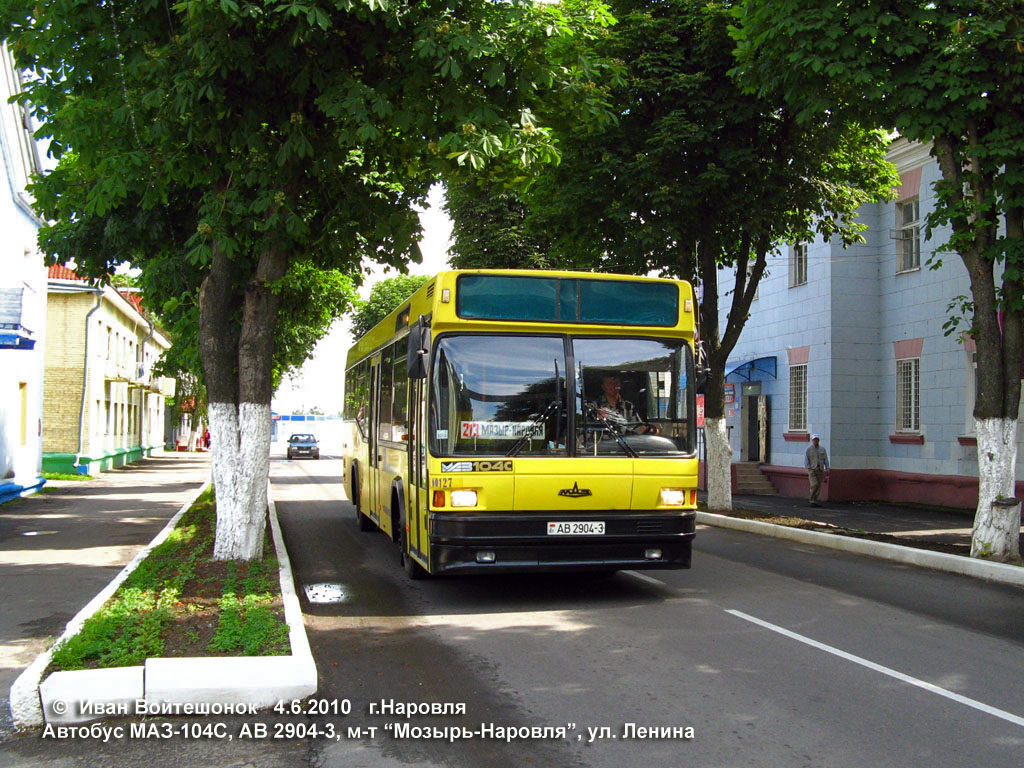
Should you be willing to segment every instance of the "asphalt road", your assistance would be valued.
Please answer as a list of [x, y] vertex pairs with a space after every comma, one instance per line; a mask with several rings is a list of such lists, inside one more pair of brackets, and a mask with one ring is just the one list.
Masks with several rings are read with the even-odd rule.
[[[382, 533], [358, 533], [351, 506], [342, 500], [337, 461], [277, 463], [272, 472], [278, 508], [302, 593], [310, 585], [317, 601], [303, 604], [321, 678], [320, 696], [350, 700], [351, 715], [323, 720], [363, 729], [362, 738], [312, 744], [308, 757], [315, 765], [578, 766], [621, 768], [660, 766], [1019, 766], [1024, 748], [1024, 591], [719, 529], [700, 529], [692, 571], [621, 573], [610, 579], [522, 576], [406, 580], [393, 545]], [[382, 714], [380, 701], [466, 704], [462, 716]], [[484, 729], [486, 736], [449, 743], [420, 736], [449, 728]], [[526, 729], [547, 727], [549, 738], [521, 738]], [[436, 730], [402, 732], [398, 722]], [[628, 723], [656, 730], [630, 734]]]
[[[692, 571], [620, 573], [613, 577], [517, 576], [407, 580], [391, 542], [381, 533], [360, 533], [339, 482], [340, 462], [326, 456], [321, 461], [273, 461], [270, 474], [320, 676], [321, 714], [260, 715], [276, 738], [230, 742], [196, 739], [49, 742], [26, 736], [0, 746], [0, 766], [301, 766], [395, 768], [399, 766], [591, 768], [928, 766], [1019, 766], [1024, 752], [1024, 591], [735, 532], [700, 528]], [[464, 713], [429, 714], [430, 704], [464, 705]], [[454, 742], [435, 737], [477, 732]], [[233, 733], [245, 723], [227, 719]]]

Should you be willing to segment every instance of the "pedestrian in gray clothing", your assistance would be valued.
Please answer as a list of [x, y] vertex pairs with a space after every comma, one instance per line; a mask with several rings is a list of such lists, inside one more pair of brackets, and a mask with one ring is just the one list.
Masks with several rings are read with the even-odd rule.
[[819, 435], [812, 434], [812, 443], [806, 450], [804, 464], [808, 471], [810, 488], [809, 505], [818, 508], [818, 497], [822, 481], [829, 469], [829, 462], [826, 449], [819, 444]]

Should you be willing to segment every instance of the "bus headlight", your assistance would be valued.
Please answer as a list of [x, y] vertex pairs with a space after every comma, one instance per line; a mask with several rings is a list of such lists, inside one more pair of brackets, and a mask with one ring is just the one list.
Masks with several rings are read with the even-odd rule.
[[662, 488], [660, 491], [660, 502], [661, 506], [684, 506], [686, 502], [686, 490], [677, 488]]
[[477, 492], [474, 490], [453, 490], [450, 494], [450, 502], [452, 507], [471, 507], [476, 506], [478, 501]]

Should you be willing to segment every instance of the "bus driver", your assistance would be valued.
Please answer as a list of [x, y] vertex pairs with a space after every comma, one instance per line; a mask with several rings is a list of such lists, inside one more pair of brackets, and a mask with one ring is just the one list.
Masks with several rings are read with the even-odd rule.
[[600, 418], [628, 422], [632, 432], [643, 433], [648, 432], [648, 426], [642, 423], [637, 413], [633, 403], [623, 398], [621, 394], [621, 380], [618, 375], [609, 374], [602, 379], [602, 394], [597, 404], [597, 413]]

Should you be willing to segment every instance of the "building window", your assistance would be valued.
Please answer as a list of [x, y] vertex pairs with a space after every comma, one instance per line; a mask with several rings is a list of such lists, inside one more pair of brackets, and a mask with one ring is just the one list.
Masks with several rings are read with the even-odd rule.
[[[748, 286], [754, 269], [755, 263], [754, 261], [748, 261], [746, 272], [746, 280]], [[757, 301], [759, 297], [759, 291], [760, 283], [759, 283], [753, 294], [752, 301]]]
[[915, 270], [920, 268], [920, 207], [919, 198], [912, 198], [898, 204], [896, 208], [897, 220], [897, 228], [894, 232], [894, 237], [897, 243], [897, 272], [903, 272]]
[[896, 427], [898, 432], [920, 432], [920, 358], [910, 358], [896, 360]]
[[967, 355], [968, 363], [968, 376], [965, 397], [965, 424], [964, 435], [974, 435], [976, 430], [973, 414], [977, 396], [978, 384], [977, 351], [969, 351]]
[[807, 364], [801, 365], [790, 365], [789, 370], [790, 381], [789, 400], [789, 431], [807, 431]]
[[808, 251], [808, 247], [806, 243], [791, 245], [789, 255], [789, 287], [791, 288], [807, 284]]

